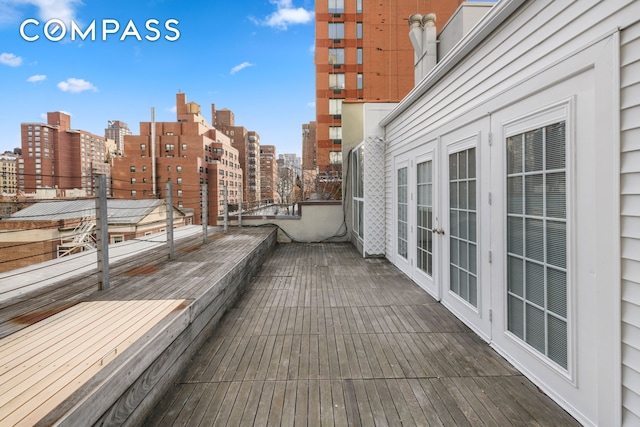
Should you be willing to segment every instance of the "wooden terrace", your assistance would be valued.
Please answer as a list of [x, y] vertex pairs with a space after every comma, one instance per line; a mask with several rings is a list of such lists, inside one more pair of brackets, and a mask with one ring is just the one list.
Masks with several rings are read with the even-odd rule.
[[538, 389], [449, 312], [384, 259], [363, 259], [349, 243], [275, 245], [274, 228], [234, 229], [228, 234], [214, 233], [206, 245], [191, 239], [176, 246], [177, 258], [168, 261], [158, 248], [112, 267], [112, 287], [106, 291], [97, 292], [93, 276], [61, 282], [0, 303], [0, 425], [146, 425], [150, 426], [323, 425], [472, 425], [579, 425], [576, 421]]

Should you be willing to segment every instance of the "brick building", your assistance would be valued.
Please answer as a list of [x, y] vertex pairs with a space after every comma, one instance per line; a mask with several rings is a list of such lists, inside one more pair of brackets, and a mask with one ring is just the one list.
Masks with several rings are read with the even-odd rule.
[[272, 145], [262, 145], [260, 148], [260, 165], [261, 187], [261, 200], [278, 203], [278, 194], [277, 190], [278, 178], [278, 169], [276, 153], [276, 147]]
[[127, 123], [117, 120], [108, 121], [108, 126], [105, 130], [105, 138], [108, 139], [113, 140], [115, 144], [115, 151], [116, 155], [121, 155], [124, 151], [124, 140], [126, 135], [132, 135], [132, 133], [127, 124]]
[[316, 14], [316, 47], [315, 51], [317, 144], [316, 165], [321, 178], [327, 180], [326, 176], [340, 178], [342, 171], [342, 120], [342, 101], [346, 99], [363, 99], [369, 101], [399, 101], [414, 87], [414, 52], [408, 35], [408, 17], [416, 13], [435, 13], [438, 18], [438, 29], [446, 22], [464, 0], [419, 0], [415, 2], [364, 2], [360, 0], [317, 0], [315, 8]]
[[86, 131], [72, 129], [70, 115], [60, 112], [48, 112], [47, 117], [47, 123], [21, 123], [21, 139], [23, 158], [18, 160], [18, 188], [24, 192], [34, 192], [38, 188], [83, 189], [88, 196], [93, 194], [93, 175], [100, 174], [110, 175], [110, 167], [108, 160], [105, 138]]
[[250, 206], [261, 199], [261, 189], [262, 185], [260, 173], [260, 138], [257, 132], [248, 130], [242, 126], [236, 126], [234, 114], [231, 110], [225, 108], [221, 110], [216, 110], [215, 105], [212, 103], [212, 118], [214, 127], [228, 136], [233, 147], [238, 150], [240, 166], [244, 173], [244, 183], [242, 187], [243, 201], [249, 204]]
[[194, 221], [200, 225], [202, 219], [201, 198], [202, 185], [207, 185], [208, 199], [209, 225], [215, 225], [217, 216], [224, 213], [224, 187], [228, 189], [228, 204], [237, 206], [243, 174], [239, 161], [238, 150], [231, 146], [230, 138], [207, 123], [206, 119], [202, 116], [200, 106], [194, 102], [187, 103], [185, 94], [179, 92], [176, 96], [176, 122], [155, 122], [155, 131], [152, 136], [152, 122], [140, 122], [140, 135], [125, 136], [124, 157], [113, 159], [113, 188], [115, 198], [166, 198], [166, 182], [172, 180], [174, 205], [180, 208], [194, 209]]
[[0, 195], [11, 195], [17, 193], [17, 157], [13, 155], [0, 155]]

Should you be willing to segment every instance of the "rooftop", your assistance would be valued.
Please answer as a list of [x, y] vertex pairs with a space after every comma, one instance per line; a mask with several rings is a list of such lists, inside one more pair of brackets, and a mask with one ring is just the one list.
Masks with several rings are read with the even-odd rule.
[[[43, 330], [49, 326], [62, 335], [49, 344], [36, 346], [39, 358], [51, 352], [52, 362], [33, 365], [26, 378], [40, 378], [32, 384], [17, 382], [36, 397], [35, 386], [52, 393], [37, 410], [24, 406], [25, 419], [50, 424], [64, 417], [66, 422], [122, 424], [122, 414], [140, 408], [151, 415], [144, 425], [293, 425], [300, 421], [306, 425], [527, 425], [575, 425], [579, 424], [448, 311], [384, 259], [363, 259], [349, 243], [336, 243], [263, 245], [276, 234], [272, 228], [232, 228], [227, 235], [217, 230], [206, 245], [199, 236], [181, 241], [175, 258], [167, 261], [165, 248], [152, 248], [112, 267], [112, 288], [97, 292], [88, 273], [0, 303], [0, 357], [15, 357], [14, 344], [24, 338], [29, 345], [50, 338]], [[61, 384], [56, 368], [68, 365], [61, 359], [78, 360], [81, 374]], [[180, 359], [187, 368], [174, 379], [158, 368], [176, 369]], [[247, 277], [244, 293], [233, 289], [229, 284], [236, 277]], [[190, 354], [181, 327], [198, 346]], [[0, 373], [1, 385], [21, 378]], [[152, 401], [141, 398], [138, 391], [146, 387]], [[0, 399], [10, 398], [13, 388], [5, 387]], [[236, 303], [224, 306], [219, 298]], [[35, 406], [36, 398], [22, 402]], [[58, 342], [69, 342], [55, 351]], [[125, 420], [137, 424], [143, 420]]]

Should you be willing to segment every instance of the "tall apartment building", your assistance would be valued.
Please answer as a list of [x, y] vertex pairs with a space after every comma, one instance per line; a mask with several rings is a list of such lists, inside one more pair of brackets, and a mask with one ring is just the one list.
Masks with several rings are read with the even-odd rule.
[[342, 102], [346, 99], [361, 99], [369, 101], [399, 101], [414, 87], [414, 51], [408, 35], [408, 17], [416, 13], [436, 13], [439, 30], [464, 0], [419, 0], [408, 2], [402, 1], [316, 0], [316, 46], [315, 53], [316, 75], [316, 114], [317, 128], [316, 165], [321, 179], [340, 178], [342, 171], [342, 120]]
[[261, 188], [261, 200], [269, 202], [279, 203], [278, 198], [277, 186], [278, 182], [278, 169], [276, 153], [276, 147], [272, 145], [262, 145], [260, 148], [260, 166]]
[[70, 115], [60, 112], [48, 112], [47, 117], [47, 123], [21, 123], [21, 141], [23, 157], [18, 160], [18, 188], [24, 192], [33, 192], [39, 188], [78, 189], [84, 190], [87, 195], [93, 195], [93, 177], [97, 174], [105, 174], [109, 180], [110, 170], [104, 137], [96, 135], [86, 131], [72, 129]]
[[126, 135], [132, 135], [132, 131], [131, 131], [126, 123], [121, 121], [113, 120], [108, 122], [108, 126], [105, 130], [105, 138], [110, 139], [114, 141], [116, 145], [116, 155], [122, 155], [124, 152], [124, 140]]
[[241, 168], [244, 172], [244, 184], [242, 188], [243, 201], [250, 205], [261, 200], [261, 188], [262, 186], [260, 172], [260, 138], [257, 132], [248, 130], [242, 126], [236, 126], [234, 114], [231, 110], [225, 108], [217, 111], [213, 103], [212, 107], [213, 126], [220, 131], [227, 135], [231, 141], [232, 146], [238, 150]]
[[238, 150], [232, 147], [230, 139], [224, 134], [210, 125], [202, 115], [200, 105], [194, 102], [186, 102], [186, 95], [179, 92], [176, 96], [176, 122], [140, 122], [140, 135], [125, 136], [124, 157], [113, 159], [113, 188], [115, 198], [167, 198], [166, 185], [168, 180], [172, 181], [174, 205], [180, 208], [194, 209], [194, 222], [202, 224], [201, 187], [207, 185], [209, 225], [216, 225], [216, 216], [224, 214], [224, 192], [226, 186], [228, 203], [233, 206], [238, 204], [243, 173], [239, 161]]
[[310, 198], [316, 191], [317, 181], [316, 181], [318, 169], [316, 164], [317, 150], [317, 122], [313, 121], [302, 125], [302, 174], [303, 196], [304, 201]]
[[317, 122], [313, 121], [302, 125], [302, 166], [303, 170], [314, 170], [316, 167], [316, 156]]
[[0, 195], [11, 195], [16, 194], [18, 189], [17, 185], [18, 181], [17, 176], [17, 157], [14, 155], [0, 155]]

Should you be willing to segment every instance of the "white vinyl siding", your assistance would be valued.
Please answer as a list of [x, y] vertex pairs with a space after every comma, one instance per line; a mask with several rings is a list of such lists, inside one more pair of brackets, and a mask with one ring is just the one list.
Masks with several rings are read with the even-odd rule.
[[[580, 421], [588, 425], [640, 425], [640, 23], [640, 2], [632, 0], [561, 2], [549, 0], [523, 1], [517, 9], [485, 35], [481, 31], [495, 22], [493, 12], [514, 2], [499, 1], [486, 20], [472, 30], [471, 38], [461, 41], [382, 123], [388, 145], [385, 166], [386, 253], [389, 259], [396, 260], [396, 160], [400, 155], [419, 154], [421, 144], [485, 117], [491, 121], [493, 153], [501, 142], [499, 120], [511, 120], [580, 93], [573, 101], [567, 123], [582, 121], [579, 126], [566, 128], [573, 138], [568, 142], [573, 168], [567, 168], [567, 192], [572, 194], [576, 208], [566, 219], [573, 229], [568, 231], [567, 269], [576, 275], [567, 282], [576, 290], [567, 304], [569, 329], [568, 376], [550, 364], [550, 381], [535, 380], [539, 386]], [[615, 81], [601, 79], [612, 65], [617, 75], [619, 65], [607, 55], [620, 53], [620, 102], [610, 103]], [[492, 258], [495, 266], [503, 242], [498, 239], [478, 247], [480, 261]], [[535, 377], [528, 359], [522, 358], [520, 353], [502, 353], [520, 369]], [[491, 192], [504, 190], [488, 189], [477, 194], [479, 203], [491, 198]], [[467, 50], [465, 42], [482, 33], [479, 43]], [[507, 178], [493, 161], [491, 174]], [[618, 113], [619, 104], [621, 135], [611, 117]], [[613, 153], [617, 162], [619, 148], [619, 171], [606, 155]], [[494, 324], [502, 305], [493, 305]], [[586, 340], [593, 340], [593, 352], [582, 345]], [[478, 156], [488, 150], [488, 145], [478, 145]], [[599, 198], [589, 206], [589, 195], [597, 193]], [[509, 115], [508, 111], [517, 103], [518, 115]], [[492, 276], [500, 278], [502, 271], [493, 271]], [[616, 43], [619, 35], [621, 44], [619, 53]], [[480, 161], [479, 167], [487, 167], [487, 161]], [[486, 185], [480, 175], [478, 185]], [[495, 226], [491, 231], [503, 235]], [[535, 361], [542, 358], [532, 352]], [[581, 126], [589, 119], [591, 126]], [[493, 204], [503, 202], [494, 197]], [[615, 139], [620, 134], [620, 147]]]
[[621, 175], [620, 179], [621, 191], [621, 231], [622, 327], [622, 417], [623, 425], [640, 425], [640, 23], [636, 23], [621, 32]]

